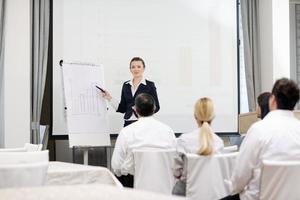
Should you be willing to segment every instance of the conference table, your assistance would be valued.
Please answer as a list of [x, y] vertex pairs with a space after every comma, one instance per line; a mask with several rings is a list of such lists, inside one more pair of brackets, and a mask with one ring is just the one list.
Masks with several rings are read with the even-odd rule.
[[0, 198], [7, 200], [20, 200], [18, 199], [27, 200], [61, 200], [59, 199], [68, 200], [122, 200], [161, 200], [181, 200], [186, 199], [173, 196], [169, 196], [150, 192], [124, 188], [122, 189], [113, 186], [101, 184], [89, 184], [87, 185], [66, 185], [46, 186], [29, 188], [20, 188], [0, 189]]
[[45, 186], [34, 187], [4, 188], [0, 190], [0, 199], [11, 200], [56, 200], [60, 199], [67, 200], [109, 200], [118, 200], [122, 199], [135, 200], [151, 200], [155, 199], [166, 200], [181, 200], [186, 199], [168, 195], [170, 196], [134, 189], [124, 188], [112, 173], [106, 167], [91, 166], [61, 162], [49, 162], [49, 164]]
[[54, 161], [56, 162], [49, 162], [48, 172], [47, 173], [47, 177], [45, 185], [65, 185], [88, 184], [106, 184], [122, 188], [121, 183], [117, 179], [111, 172], [111, 171], [104, 167], [92, 166], [77, 164], [72, 163], [60, 162]]

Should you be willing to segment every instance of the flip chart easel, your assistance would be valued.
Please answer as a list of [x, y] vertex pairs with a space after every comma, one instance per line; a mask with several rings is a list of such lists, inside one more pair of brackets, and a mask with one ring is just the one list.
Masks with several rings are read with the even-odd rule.
[[62, 70], [62, 76], [64, 100], [65, 104], [65, 116], [67, 127], [67, 132], [69, 136], [69, 147], [79, 147], [83, 150], [84, 156], [84, 164], [88, 165], [88, 153], [89, 147], [98, 147], [100, 146], [105, 147], [110, 146], [110, 136], [108, 130], [107, 107], [106, 102], [102, 97], [100, 92], [96, 87], [96, 85], [104, 87], [104, 73], [103, 66], [87, 63], [78, 62], [68, 63], [60, 61], [60, 63]]

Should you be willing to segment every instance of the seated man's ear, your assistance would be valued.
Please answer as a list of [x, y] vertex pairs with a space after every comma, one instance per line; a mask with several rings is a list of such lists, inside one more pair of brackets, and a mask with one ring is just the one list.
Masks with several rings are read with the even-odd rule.
[[132, 106], [133, 114], [134, 114], [137, 119], [138, 117], [138, 113], [137, 115], [136, 107], [134, 106]]
[[275, 96], [272, 94], [269, 99], [269, 110], [271, 111], [277, 109], [277, 102]]
[[133, 111], [137, 112], [136, 111], [136, 107], [134, 106], [132, 106]]

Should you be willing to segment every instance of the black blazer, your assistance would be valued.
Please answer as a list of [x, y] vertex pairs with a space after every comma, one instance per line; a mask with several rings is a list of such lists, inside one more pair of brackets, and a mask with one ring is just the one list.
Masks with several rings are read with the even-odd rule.
[[154, 99], [155, 100], [156, 108], [155, 112], [157, 112], [160, 108], [158, 99], [156, 89], [154, 82], [146, 80], [146, 85], [142, 84], [140, 84], [136, 91], [134, 96], [132, 96], [131, 87], [131, 86], [128, 82], [130, 81], [127, 81], [123, 84], [122, 89], [121, 96], [121, 100], [118, 107], [117, 112], [124, 113], [125, 113], [124, 118], [125, 119], [129, 119], [133, 113], [132, 106], [134, 106], [134, 101], [136, 96], [142, 93], [146, 93], [151, 95]]

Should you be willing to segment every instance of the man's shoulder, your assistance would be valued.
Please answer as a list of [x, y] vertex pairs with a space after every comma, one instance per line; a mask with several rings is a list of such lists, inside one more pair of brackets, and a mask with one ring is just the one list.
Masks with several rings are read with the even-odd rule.
[[274, 125], [272, 125], [271, 121], [265, 119], [254, 123], [249, 129], [247, 132], [245, 139], [253, 142], [264, 143], [274, 136]]
[[254, 130], [256, 130], [265, 129], [266, 125], [267, 123], [268, 125], [268, 120], [260, 120], [256, 122], [251, 125], [248, 131], [249, 132], [250, 130], [250, 132]]
[[255, 132], [259, 131], [263, 131], [265, 134], [270, 132], [270, 134], [273, 134], [274, 130], [281, 130], [282, 128], [286, 128], [286, 126], [295, 127], [299, 127], [300, 129], [300, 122], [296, 117], [292, 116], [293, 117], [277, 116], [269, 116], [267, 115], [264, 119], [256, 122], [249, 128], [248, 132], [251, 131], [251, 132], [255, 131]]
[[136, 123], [138, 122], [133, 122], [135, 123], [132, 123], [127, 126], [122, 128], [120, 132], [120, 134], [125, 134], [125, 135], [131, 132], [133, 131], [131, 130], [134, 130], [136, 126]]
[[169, 130], [173, 132], [174, 132], [170, 126], [154, 118], [153, 119], [155, 124], [156, 124], [162, 128]]
[[265, 126], [267, 126], [265, 125], [269, 123], [268, 120], [260, 120], [254, 123], [250, 126], [249, 130], [252, 129], [264, 129]]
[[287, 120], [286, 118], [286, 122], [287, 121], [293, 125], [293, 126], [300, 127], [300, 121], [295, 115], [291, 117], [289, 117], [291, 118]]

